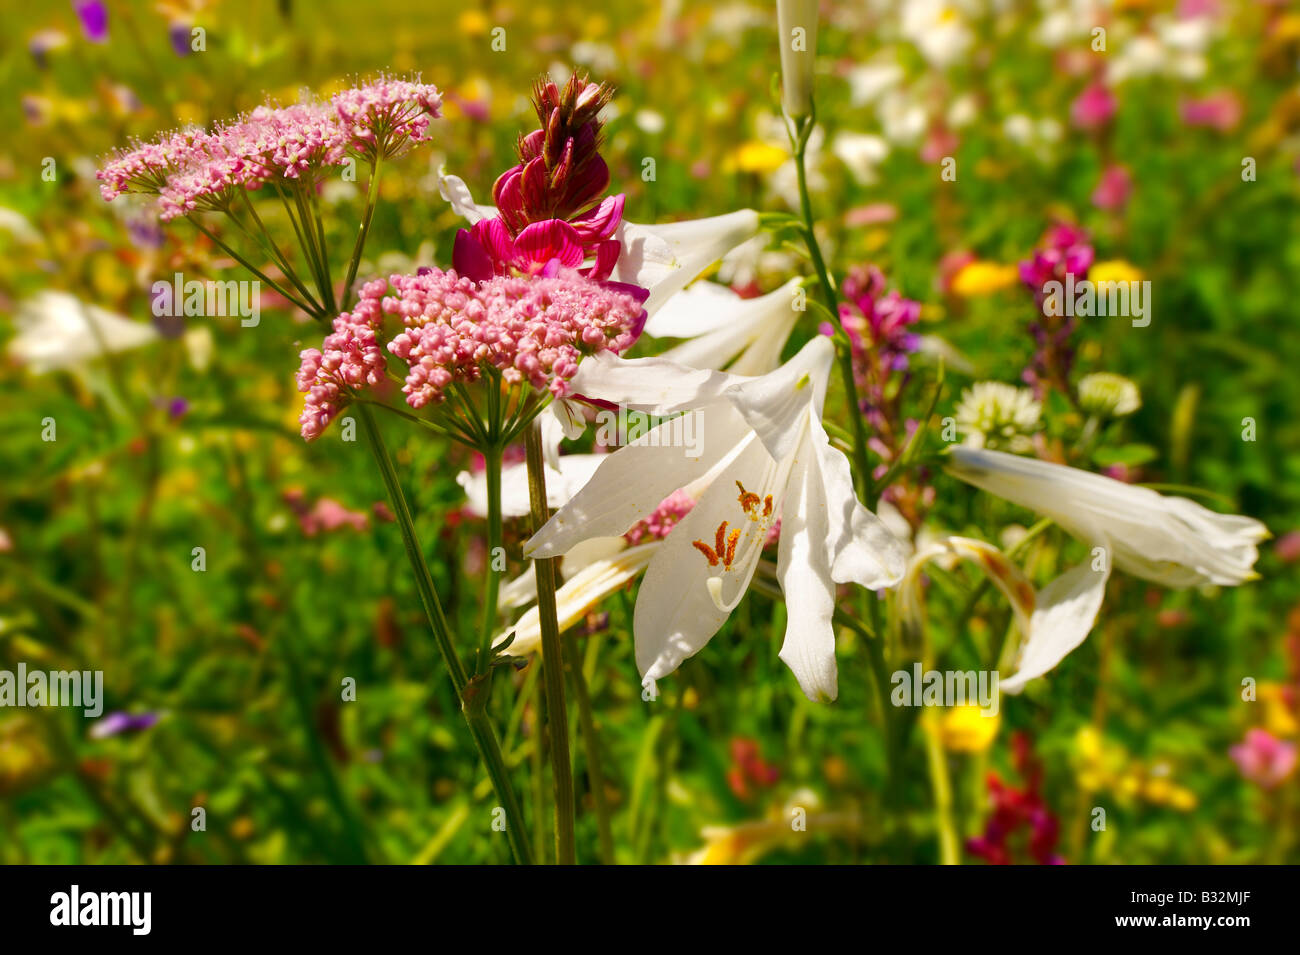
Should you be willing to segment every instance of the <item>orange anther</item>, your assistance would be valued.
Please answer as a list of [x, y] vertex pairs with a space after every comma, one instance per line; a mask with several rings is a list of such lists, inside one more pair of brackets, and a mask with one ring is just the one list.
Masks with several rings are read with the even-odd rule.
[[740, 491], [738, 499], [743, 511], [749, 513], [752, 508], [756, 508], [760, 502], [760, 498], [757, 494], [746, 491], [741, 482], [737, 480], [736, 484]]
[[736, 547], [741, 533], [739, 528], [732, 530], [728, 538], [725, 557], [723, 559], [724, 566], [729, 568], [734, 560]]
[[692, 541], [692, 546], [701, 552], [707, 559], [710, 566], [716, 566], [719, 561], [718, 556], [713, 549], [703, 542], [699, 540]]

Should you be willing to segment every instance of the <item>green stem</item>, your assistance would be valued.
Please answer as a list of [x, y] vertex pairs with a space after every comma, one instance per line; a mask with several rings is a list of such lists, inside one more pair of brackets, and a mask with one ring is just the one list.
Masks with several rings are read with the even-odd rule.
[[346, 301], [351, 294], [351, 289], [355, 279], [362, 253], [372, 221], [377, 198], [377, 184], [379, 177], [381, 162], [381, 157], [377, 154], [371, 165], [371, 173], [367, 191], [366, 207], [358, 233], [345, 283], [341, 293]]
[[532, 864], [532, 856], [522, 812], [513, 788], [497, 737], [487, 717], [482, 687], [476, 684], [471, 691], [469, 677], [454, 647], [449, 628], [415, 532], [413, 520], [397, 474], [371, 408], [359, 403], [357, 408], [386, 488], [433, 637], [449, 673], [464, 715], [487, 772], [507, 817], [507, 835], [516, 863]]
[[939, 837], [940, 863], [944, 865], [960, 865], [959, 841], [952, 814], [952, 791], [946, 758], [936, 719], [928, 718], [924, 733], [937, 829]]
[[576, 644], [571, 638], [570, 647], [572, 654], [568, 667], [573, 679], [582, 735], [588, 780], [596, 812], [602, 865], [613, 865], [615, 860], [610, 813], [607, 799], [605, 779], [593, 709], [588, 686], [581, 659], [577, 652]]
[[[570, 865], [575, 863], [574, 836], [574, 792], [569, 743], [568, 719], [565, 695], [563, 646], [560, 640], [555, 596], [556, 576], [553, 558], [534, 559], [537, 584], [543, 670], [545, 682], [545, 709], [552, 769], [555, 815], [557, 864]], [[541, 441], [540, 424], [535, 420], [526, 431], [526, 454], [534, 534], [549, 518]]]
[[304, 303], [254, 266], [202, 224], [194, 215], [188, 217], [195, 226], [221, 249], [231, 256], [245, 268], [306, 314], [318, 317], [319, 312]]
[[[853, 372], [852, 357], [847, 332], [843, 332], [837, 348], [838, 362], [853, 431], [853, 453], [855, 485], [858, 493], [868, 507], [874, 507], [874, 490], [867, 453], [867, 438], [863, 416], [857, 402], [857, 390]], [[806, 149], [814, 124], [811, 116], [802, 121], [802, 127], [794, 136], [796, 170], [804, 228], [805, 241], [829, 309], [835, 316], [839, 317], [839, 301], [814, 232], [814, 221], [806, 174]]]
[[311, 206], [314, 201], [314, 196], [310, 199], [306, 196], [303, 181], [299, 178], [292, 186], [294, 198], [306, 243], [305, 249], [318, 291], [318, 298], [326, 308], [328, 314], [337, 314], [333, 301], [333, 290], [328, 278], [326, 263], [327, 255], [321, 243], [321, 232], [316, 228]]
[[501, 490], [502, 447], [496, 445], [488, 445], [481, 449], [486, 463], [488, 552], [487, 582], [485, 587], [482, 623], [475, 670], [476, 676], [482, 677], [487, 674], [491, 657], [491, 646], [498, 614], [497, 605], [501, 572], [496, 567], [498, 555], [504, 553]]
[[288, 280], [300, 294], [304, 300], [320, 312], [324, 312], [324, 306], [316, 301], [299, 277], [287, 257], [279, 250], [252, 202], [247, 190], [240, 190], [240, 194], [254, 222], [258, 228], [257, 233], [250, 229], [234, 214], [233, 209], [227, 209], [226, 214], [239, 228], [256, 241], [266, 250]]

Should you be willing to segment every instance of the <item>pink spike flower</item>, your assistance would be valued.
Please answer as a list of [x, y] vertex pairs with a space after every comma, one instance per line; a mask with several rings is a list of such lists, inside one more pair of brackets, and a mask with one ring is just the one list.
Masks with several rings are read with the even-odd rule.
[[542, 127], [519, 139], [518, 151], [520, 162], [497, 178], [493, 191], [500, 216], [479, 221], [471, 230], [461, 230], [456, 239], [453, 261], [458, 273], [479, 279], [516, 272], [535, 275], [552, 262], [571, 269], [591, 260], [584, 273], [599, 281], [610, 276], [622, 249], [613, 236], [623, 219], [624, 195], [602, 197], [610, 181], [608, 167], [599, 153], [602, 125], [598, 115], [612, 95], [609, 88], [574, 75], [562, 89], [547, 81], [534, 89], [534, 104]]

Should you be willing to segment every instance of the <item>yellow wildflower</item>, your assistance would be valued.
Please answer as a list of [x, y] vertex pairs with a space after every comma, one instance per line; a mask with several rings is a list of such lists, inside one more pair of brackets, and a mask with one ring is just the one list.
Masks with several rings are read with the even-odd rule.
[[467, 9], [460, 14], [458, 21], [458, 28], [462, 35], [473, 37], [487, 34], [491, 24], [487, 15], [479, 9]]
[[941, 741], [945, 749], [954, 752], [976, 753], [986, 750], [996, 737], [1000, 724], [1000, 718], [997, 714], [985, 715], [981, 707], [974, 703], [950, 708], [944, 714], [939, 728]]
[[790, 157], [787, 151], [777, 146], [757, 140], [752, 140], [741, 145], [729, 156], [725, 164], [727, 171], [736, 171], [748, 173], [766, 174], [772, 172], [784, 164]]
[[1016, 265], [1009, 265], [988, 261], [977, 260], [964, 265], [951, 280], [951, 289], [954, 294], [965, 298], [990, 295], [1014, 286], [1018, 280], [1018, 271]]
[[1264, 727], [1273, 735], [1279, 737], [1291, 737], [1300, 732], [1300, 723], [1297, 722], [1296, 715], [1286, 699], [1286, 687], [1279, 683], [1267, 682], [1258, 685], [1258, 697], [1264, 708]]
[[1094, 264], [1088, 274], [1088, 278], [1097, 285], [1110, 282], [1125, 283], [1137, 282], [1142, 280], [1142, 273], [1137, 267], [1123, 260], [1106, 260]]

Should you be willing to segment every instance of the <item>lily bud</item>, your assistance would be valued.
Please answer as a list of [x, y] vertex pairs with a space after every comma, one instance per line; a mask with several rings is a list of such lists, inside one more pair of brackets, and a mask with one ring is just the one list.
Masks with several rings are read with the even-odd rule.
[[784, 112], [793, 120], [810, 115], [812, 111], [818, 16], [818, 0], [777, 0], [777, 4]]

